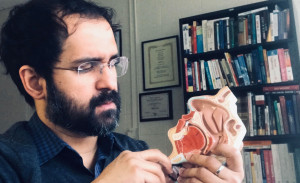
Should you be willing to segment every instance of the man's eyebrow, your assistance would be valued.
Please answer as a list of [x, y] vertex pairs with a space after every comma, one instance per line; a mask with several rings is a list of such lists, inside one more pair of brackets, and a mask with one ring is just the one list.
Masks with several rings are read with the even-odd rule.
[[[104, 60], [102, 57], [86, 57], [88, 58], [83, 58], [75, 60], [74, 60], [70, 63], [75, 64], [81, 64], [86, 62], [95, 61], [100, 61], [100, 62]], [[118, 54], [114, 54], [116, 55], [111, 56], [109, 60], [110, 60], [114, 59], [118, 57]]]

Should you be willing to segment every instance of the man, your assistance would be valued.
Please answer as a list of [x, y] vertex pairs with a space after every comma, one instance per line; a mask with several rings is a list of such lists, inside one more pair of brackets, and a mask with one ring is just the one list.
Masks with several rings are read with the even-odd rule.
[[[14, 8], [2, 29], [0, 47], [0, 56], [9, 74], [28, 103], [35, 108], [36, 112], [29, 121], [16, 123], [4, 134], [0, 138], [0, 180], [4, 182], [92, 182], [108, 183], [129, 182], [163, 182], [170, 181], [167, 175], [172, 173], [171, 161], [158, 150], [149, 149], [144, 142], [132, 139], [126, 136], [112, 132], [118, 124], [120, 109], [120, 97], [118, 93], [117, 77], [123, 76], [127, 72], [128, 59], [124, 57], [117, 57], [118, 52], [113, 33], [117, 25], [112, 24], [113, 11], [81, 0], [32, 0], [25, 4]], [[241, 182], [243, 175], [241, 156], [237, 150], [233, 150], [225, 146], [220, 148], [220, 153], [226, 157], [228, 166], [224, 168], [215, 158], [196, 155], [188, 158], [189, 162], [180, 172], [179, 182], [195, 180], [203, 182], [218, 182], [222, 181], [233, 182]], [[217, 171], [217, 175], [213, 174]]]

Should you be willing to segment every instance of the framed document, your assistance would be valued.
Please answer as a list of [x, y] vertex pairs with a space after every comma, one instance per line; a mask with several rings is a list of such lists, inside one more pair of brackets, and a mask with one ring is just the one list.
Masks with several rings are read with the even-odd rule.
[[179, 65], [178, 61], [179, 57], [178, 46], [178, 35], [169, 37], [142, 42], [143, 72], [143, 86], [144, 90], [163, 88], [176, 86], [180, 86], [179, 72]]
[[117, 29], [119, 30], [114, 31], [114, 34], [116, 42], [118, 49], [118, 55], [121, 56], [122, 56], [122, 38], [121, 29]]
[[173, 119], [172, 97], [172, 95], [171, 90], [167, 90], [169, 91], [154, 92], [146, 93], [139, 94], [140, 115], [140, 121], [143, 122], [149, 121], [164, 120]]

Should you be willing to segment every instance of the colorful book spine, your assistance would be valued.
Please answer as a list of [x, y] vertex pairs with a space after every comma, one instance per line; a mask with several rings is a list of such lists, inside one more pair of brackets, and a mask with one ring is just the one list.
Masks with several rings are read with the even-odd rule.
[[202, 53], [204, 52], [203, 45], [203, 37], [202, 26], [198, 25], [196, 28], [197, 42], [197, 53]]
[[205, 71], [208, 83], [209, 89], [212, 90], [214, 89], [211, 76], [210, 73], [208, 63], [209, 62], [205, 61], [204, 64]]
[[293, 107], [292, 100], [286, 100], [286, 108], [287, 114], [288, 124], [290, 128], [289, 127], [290, 131], [290, 134], [296, 134], [295, 116], [294, 108]]
[[282, 117], [284, 133], [287, 134], [291, 133], [289, 131], [288, 119], [287, 115], [286, 102], [285, 96], [279, 96], [279, 100], [280, 106]]
[[280, 70], [281, 76], [281, 81], [283, 82], [288, 81], [287, 74], [286, 66], [286, 62], [284, 53], [284, 49], [282, 48], [278, 49], [277, 50], [279, 61]]

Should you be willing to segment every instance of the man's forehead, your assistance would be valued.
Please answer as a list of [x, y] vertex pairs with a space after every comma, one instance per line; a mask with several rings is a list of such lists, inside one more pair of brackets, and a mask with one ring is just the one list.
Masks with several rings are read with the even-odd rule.
[[83, 23], [87, 23], [85, 22], [92, 23], [100, 23], [104, 25], [107, 30], [112, 29], [110, 25], [106, 19], [102, 17], [94, 18], [82, 17], [81, 15], [77, 14], [70, 14], [72, 15], [65, 16], [63, 19], [66, 24], [68, 29], [68, 33], [71, 34], [75, 32], [78, 26], [79, 26]]

